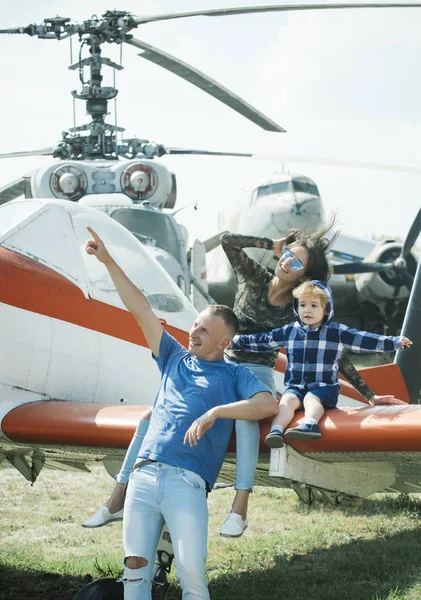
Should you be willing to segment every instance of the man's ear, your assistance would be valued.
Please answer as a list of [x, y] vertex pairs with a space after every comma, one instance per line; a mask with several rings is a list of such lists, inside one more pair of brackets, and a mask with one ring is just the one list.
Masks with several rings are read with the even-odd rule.
[[231, 342], [231, 339], [227, 338], [225, 338], [221, 341], [220, 346], [220, 347], [224, 349], [228, 348]]

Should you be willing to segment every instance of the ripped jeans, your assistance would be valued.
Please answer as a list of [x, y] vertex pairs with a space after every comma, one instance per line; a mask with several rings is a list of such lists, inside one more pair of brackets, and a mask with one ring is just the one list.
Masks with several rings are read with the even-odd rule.
[[125, 514], [123, 524], [123, 537], [125, 557], [139, 557], [147, 560], [147, 566], [133, 570], [125, 566], [124, 573], [124, 600], [151, 600], [151, 591], [155, 554], [164, 521], [170, 530], [178, 576], [181, 584], [183, 600], [209, 600], [206, 572], [208, 516], [205, 481], [197, 474], [189, 470], [158, 462], [153, 462], [134, 471], [130, 477], [125, 502]]

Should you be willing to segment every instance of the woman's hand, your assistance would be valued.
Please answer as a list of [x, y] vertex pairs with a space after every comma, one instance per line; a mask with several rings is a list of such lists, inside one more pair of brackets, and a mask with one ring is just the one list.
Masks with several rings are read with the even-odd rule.
[[282, 250], [285, 245], [286, 238], [280, 238], [282, 239], [274, 240], [273, 241], [273, 251], [279, 258]]
[[396, 398], [392, 395], [388, 395], [382, 396], [378, 395], [374, 395], [370, 401], [370, 404], [374, 406], [395, 405], [406, 405], [407, 403], [401, 400]]

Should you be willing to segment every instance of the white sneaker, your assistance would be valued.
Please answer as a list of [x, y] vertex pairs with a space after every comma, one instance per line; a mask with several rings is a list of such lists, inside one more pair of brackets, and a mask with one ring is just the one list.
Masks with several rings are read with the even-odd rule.
[[223, 524], [220, 529], [220, 536], [227, 537], [232, 537], [236, 538], [241, 536], [248, 525], [248, 521], [247, 518], [243, 519], [239, 514], [231, 512]]
[[90, 528], [94, 528], [103, 526], [123, 519], [124, 508], [119, 511], [115, 513], [110, 512], [106, 505], [102, 505], [97, 511], [96, 513], [87, 519], [82, 523], [82, 527]]

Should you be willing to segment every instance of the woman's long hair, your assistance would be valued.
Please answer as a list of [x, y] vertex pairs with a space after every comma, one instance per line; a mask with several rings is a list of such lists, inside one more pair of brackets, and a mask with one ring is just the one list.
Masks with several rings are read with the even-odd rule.
[[327, 282], [330, 276], [329, 265], [326, 254], [337, 238], [340, 232], [337, 226], [337, 219], [336, 214], [333, 214], [324, 228], [314, 232], [309, 232], [305, 230], [292, 230], [286, 238], [286, 245], [294, 243], [305, 248], [308, 256], [308, 264], [301, 281], [307, 279], [315, 279]]

